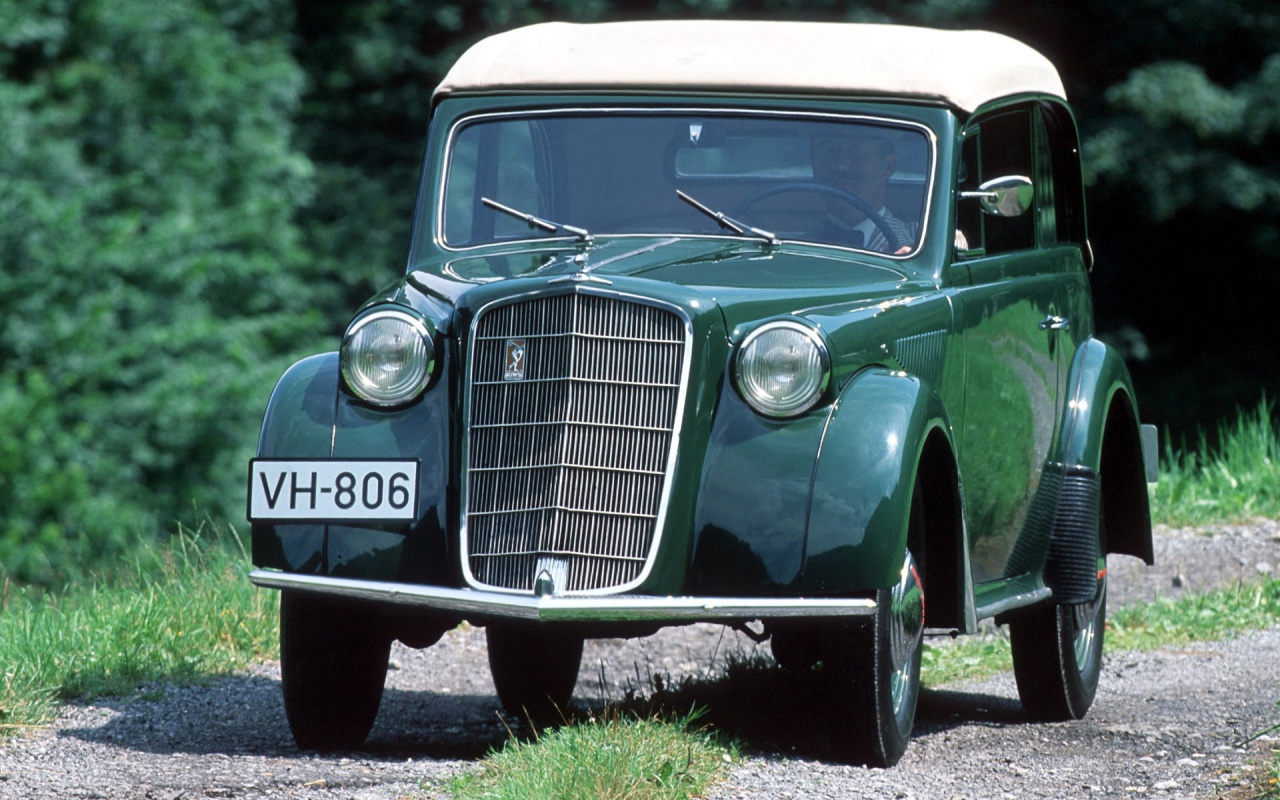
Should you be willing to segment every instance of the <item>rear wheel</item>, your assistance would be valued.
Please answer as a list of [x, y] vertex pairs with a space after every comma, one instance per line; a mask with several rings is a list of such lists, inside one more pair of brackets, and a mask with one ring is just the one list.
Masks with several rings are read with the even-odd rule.
[[1084, 604], [1047, 606], [1031, 612], [1030, 616], [1010, 623], [1010, 635], [1015, 677], [1021, 702], [1033, 718], [1046, 721], [1063, 721], [1083, 718], [1093, 702], [1100, 678], [1106, 613], [1106, 577], [1100, 561], [1097, 594], [1093, 600]]
[[514, 623], [493, 623], [485, 627], [490, 670], [499, 699], [507, 713], [541, 724], [553, 723], [562, 719], [570, 701], [577, 678], [583, 649], [583, 636], [567, 630]]
[[391, 640], [369, 609], [349, 602], [307, 593], [283, 590], [280, 601], [280, 646], [282, 685], [286, 715], [296, 743], [302, 749], [327, 751], [353, 749], [362, 745], [375, 720], [383, 691]]

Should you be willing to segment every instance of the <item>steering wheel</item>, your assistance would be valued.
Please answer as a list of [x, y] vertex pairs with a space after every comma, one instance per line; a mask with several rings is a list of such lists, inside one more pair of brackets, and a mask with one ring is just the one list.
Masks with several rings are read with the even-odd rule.
[[776, 195], [791, 192], [810, 192], [835, 198], [855, 207], [865, 215], [884, 235], [888, 244], [888, 252], [892, 253], [899, 249], [900, 243], [897, 236], [882, 215], [863, 199], [853, 194], [823, 183], [795, 181], [792, 181], [765, 187], [752, 193], [738, 202], [730, 213], [735, 216], [743, 214], [751, 207], [763, 200]]

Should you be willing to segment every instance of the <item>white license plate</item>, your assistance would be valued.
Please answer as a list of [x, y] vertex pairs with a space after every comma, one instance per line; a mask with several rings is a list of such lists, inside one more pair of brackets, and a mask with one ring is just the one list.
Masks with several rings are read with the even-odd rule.
[[418, 460], [317, 460], [253, 459], [250, 464], [248, 516], [250, 520], [265, 522], [335, 522], [350, 521], [383, 522], [407, 521], [415, 519], [418, 498], [419, 464]]

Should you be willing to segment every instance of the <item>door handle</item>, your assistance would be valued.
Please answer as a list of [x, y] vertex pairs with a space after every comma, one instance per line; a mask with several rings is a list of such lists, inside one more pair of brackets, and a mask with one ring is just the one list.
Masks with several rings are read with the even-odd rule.
[[1038, 323], [1038, 327], [1042, 330], [1051, 331], [1061, 331], [1070, 329], [1070, 323], [1069, 319], [1055, 315], [1051, 315]]

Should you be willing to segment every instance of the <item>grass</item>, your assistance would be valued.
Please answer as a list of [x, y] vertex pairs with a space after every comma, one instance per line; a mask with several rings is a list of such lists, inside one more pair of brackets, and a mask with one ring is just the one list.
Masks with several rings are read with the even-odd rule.
[[[1247, 631], [1263, 629], [1280, 623], [1280, 580], [1271, 579], [1259, 584], [1240, 584], [1205, 593], [1190, 594], [1177, 599], [1159, 598], [1152, 602], [1126, 606], [1111, 614], [1106, 625], [1105, 646], [1108, 651], [1145, 651], [1168, 645], [1226, 639]], [[968, 679], [985, 677], [1012, 668], [1007, 630], [1000, 628], [988, 635], [955, 640], [942, 647], [927, 646], [924, 657], [924, 675], [932, 686]]]
[[142, 552], [124, 578], [50, 595], [5, 584], [0, 609], [0, 734], [49, 723], [62, 701], [75, 698], [131, 693], [144, 684], [157, 681], [190, 682], [210, 675], [225, 674], [277, 653], [278, 619], [273, 594], [257, 590], [244, 578], [248, 559], [234, 533], [220, 535], [209, 527], [196, 531], [179, 531], [170, 547]]
[[723, 775], [737, 751], [721, 744], [716, 736], [694, 727], [697, 714], [678, 718], [636, 717], [614, 712], [602, 718], [592, 717], [585, 723], [562, 726], [530, 742], [515, 740], [487, 757], [477, 770], [454, 779], [448, 790], [459, 800], [516, 800], [520, 798], [596, 798], [600, 800], [679, 800], [702, 796], [709, 785]]
[[1171, 525], [1194, 525], [1242, 521], [1257, 517], [1280, 518], [1280, 439], [1277, 435], [1273, 404], [1264, 397], [1255, 409], [1240, 412], [1235, 419], [1219, 424], [1213, 445], [1203, 429], [1198, 435], [1196, 447], [1187, 449], [1184, 443], [1176, 450], [1171, 442], [1166, 442], [1160, 478], [1151, 495], [1153, 519]]

